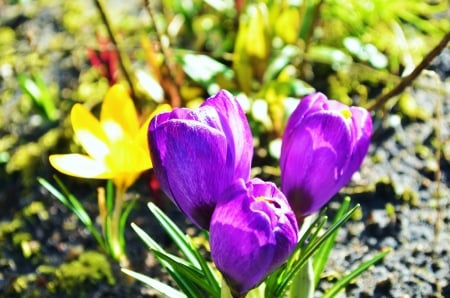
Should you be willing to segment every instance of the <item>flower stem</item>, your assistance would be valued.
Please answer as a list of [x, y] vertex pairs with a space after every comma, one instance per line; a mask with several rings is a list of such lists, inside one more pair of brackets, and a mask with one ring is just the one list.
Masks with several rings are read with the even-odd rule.
[[106, 28], [109, 36], [110, 41], [112, 42], [118, 55], [119, 65], [121, 69], [125, 79], [130, 87], [131, 96], [136, 104], [139, 98], [142, 94], [139, 94], [138, 89], [135, 83], [136, 79], [133, 72], [131, 68], [130, 62], [124, 52], [117, 39], [114, 31], [108, 14], [105, 7], [104, 0], [94, 0], [94, 4], [95, 4], [102, 20], [102, 21]]
[[297, 274], [292, 283], [290, 289], [289, 297], [292, 298], [299, 297], [310, 298], [314, 297], [314, 274], [312, 262], [312, 257], [310, 257], [302, 268]]
[[125, 197], [126, 188], [118, 186], [116, 190], [113, 213], [112, 214], [110, 229], [111, 234], [110, 247], [113, 257], [121, 263], [127, 264], [127, 259], [125, 253], [125, 248], [121, 245], [120, 217], [121, 219], [123, 205]]

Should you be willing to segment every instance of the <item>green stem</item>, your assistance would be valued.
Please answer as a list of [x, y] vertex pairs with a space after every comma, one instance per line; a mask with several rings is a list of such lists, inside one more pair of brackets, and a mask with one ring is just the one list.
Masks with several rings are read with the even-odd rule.
[[312, 261], [313, 257], [310, 257], [302, 268], [297, 274], [293, 280], [290, 289], [289, 297], [292, 298], [302, 297], [305, 298], [310, 298], [314, 297], [314, 274]]
[[120, 237], [121, 239], [120, 230], [120, 220], [122, 212], [124, 200], [125, 198], [126, 188], [118, 186], [116, 190], [114, 205], [113, 213], [112, 214], [110, 230], [111, 234], [111, 238], [110, 247], [112, 254], [114, 258], [120, 261], [126, 261], [125, 249], [121, 244]]

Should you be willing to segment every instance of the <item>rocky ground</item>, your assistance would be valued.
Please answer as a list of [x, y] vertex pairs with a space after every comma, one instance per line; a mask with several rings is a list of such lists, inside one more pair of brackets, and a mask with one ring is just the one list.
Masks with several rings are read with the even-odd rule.
[[[338, 243], [331, 256], [328, 274], [331, 280], [335, 280], [345, 271], [379, 251], [386, 248], [393, 249], [381, 262], [360, 277], [341, 297], [450, 297], [450, 248], [449, 169], [449, 159], [450, 87], [448, 76], [448, 60], [450, 51], [446, 50], [435, 62], [440, 69], [441, 77], [432, 72], [424, 73], [409, 91], [422, 111], [433, 116], [425, 121], [416, 119], [400, 119], [398, 115], [392, 113], [378, 123], [369, 154], [359, 174], [354, 177], [354, 184], [373, 185], [367, 190], [362, 190], [358, 195], [353, 195], [354, 201], [361, 204], [363, 213], [361, 220], [350, 221], [338, 236]], [[435, 146], [443, 147], [443, 156], [436, 156]], [[394, 207], [395, 213], [389, 212], [390, 205]], [[326, 281], [321, 286], [326, 287]]]
[[[392, 249], [391, 254], [352, 283], [339, 297], [450, 297], [450, 204], [449, 199], [450, 157], [450, 50], [446, 49], [408, 91], [414, 107], [406, 109], [391, 102], [385, 112], [375, 115], [375, 132], [369, 154], [360, 171], [349, 185], [330, 204], [329, 212], [331, 216], [344, 195], [351, 195], [353, 203], [361, 203], [361, 213], [346, 224], [340, 232], [322, 281], [316, 294], [317, 298], [333, 282], [360, 263], [383, 249]], [[39, 163], [29, 164], [33, 171], [19, 171], [8, 174], [3, 163], [0, 173], [0, 297], [156, 297], [155, 293], [140, 284], [124, 277], [116, 264], [100, 253], [94, 240], [70, 212], [35, 183], [29, 174], [51, 177], [52, 172], [49, 168], [45, 156], [40, 156]], [[26, 12], [0, 11], [2, 25], [31, 33], [31, 40], [18, 44], [17, 51], [30, 52], [29, 46], [36, 34], [45, 40], [58, 29], [56, 19], [62, 12], [55, 8], [39, 14], [30, 25]], [[170, 242], [151, 217], [145, 206], [150, 197], [147, 173], [132, 191], [141, 195], [136, 208], [130, 215], [130, 221], [136, 222], [164, 245], [170, 246]], [[79, 51], [72, 52], [60, 49], [50, 57], [53, 67], [45, 71], [44, 75], [58, 79], [59, 86], [70, 86], [79, 74], [75, 68], [81, 66], [76, 56]], [[131, 266], [134, 270], [168, 281], [142, 243], [130, 229], [126, 234]], [[30, 119], [20, 119], [8, 111], [21, 108], [17, 94], [11, 94], [11, 100], [2, 106], [4, 120], [17, 121], [17, 127], [0, 128], [1, 137], [10, 132], [24, 137], [24, 141], [35, 141], [34, 136], [55, 127], [51, 125], [37, 131]], [[63, 177], [70, 188], [78, 190], [90, 214], [96, 214], [95, 191], [101, 182], [87, 183]], [[192, 231], [192, 227], [170, 203], [159, 199], [158, 204], [185, 229]], [[0, 91], [6, 90], [12, 78], [3, 65], [0, 69]], [[66, 47], [77, 46], [72, 39]], [[440, 157], [434, 148], [442, 148]], [[38, 42], [36, 50], [43, 44]]]

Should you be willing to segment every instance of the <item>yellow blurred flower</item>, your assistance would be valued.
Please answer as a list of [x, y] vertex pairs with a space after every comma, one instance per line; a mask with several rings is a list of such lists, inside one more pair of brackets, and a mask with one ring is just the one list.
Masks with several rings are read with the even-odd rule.
[[139, 124], [138, 115], [132, 100], [123, 86], [116, 84], [109, 89], [103, 101], [99, 120], [94, 117], [92, 113], [80, 104], [75, 104], [71, 111], [71, 120], [75, 136], [88, 155], [76, 154], [61, 154], [51, 155], [49, 159], [52, 166], [62, 173], [73, 176], [85, 178], [112, 179], [117, 187], [124, 190], [131, 186], [136, 180], [141, 172], [152, 167], [147, 140], [147, 127], [152, 117], [161, 112], [168, 111], [172, 108], [166, 104], [160, 105], [140, 127]]

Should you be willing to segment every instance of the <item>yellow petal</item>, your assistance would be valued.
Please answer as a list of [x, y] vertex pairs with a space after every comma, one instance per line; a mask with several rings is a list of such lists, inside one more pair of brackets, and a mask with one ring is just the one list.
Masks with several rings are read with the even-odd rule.
[[87, 156], [79, 154], [56, 154], [49, 157], [50, 164], [56, 169], [61, 172], [65, 174], [77, 177], [86, 178], [109, 179], [113, 178], [113, 174], [111, 172], [106, 166], [105, 164], [91, 158]]
[[119, 142], [115, 142], [111, 148], [112, 148], [111, 154], [106, 159], [108, 166], [114, 174], [114, 183], [119, 187], [127, 188], [132, 185], [143, 171], [150, 169], [152, 165], [149, 154], [133, 140], [126, 138]]
[[[115, 123], [127, 133], [133, 136], [137, 135], [139, 128], [139, 121], [136, 109], [134, 104], [125, 87], [119, 84], [115, 84], [110, 88], [106, 94], [101, 108], [100, 121], [102, 123]], [[117, 138], [118, 130], [112, 130], [112, 138]], [[106, 130], [105, 132], [109, 135], [110, 131]]]
[[95, 159], [102, 161], [109, 152], [108, 140], [101, 126], [99, 121], [85, 108], [80, 104], [75, 104], [71, 111], [71, 117], [72, 125], [74, 130], [75, 136], [80, 142], [83, 147], [87, 153]]
[[148, 156], [150, 156], [148, 145], [148, 138], [147, 140], [148, 128], [150, 121], [158, 114], [164, 112], [169, 112], [173, 109], [172, 108], [169, 104], [161, 104], [153, 111], [142, 125], [140, 128], [139, 133], [137, 136], [137, 141], [140, 146], [146, 150]]
[[115, 142], [111, 148], [111, 154], [107, 157], [106, 161], [110, 169], [115, 173], [131, 173], [135, 172], [139, 173], [152, 167], [150, 157], [147, 153], [144, 148], [143, 148], [133, 140], [129, 139], [125, 139], [119, 142]]

